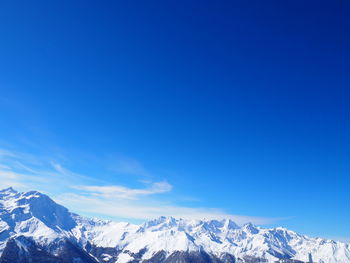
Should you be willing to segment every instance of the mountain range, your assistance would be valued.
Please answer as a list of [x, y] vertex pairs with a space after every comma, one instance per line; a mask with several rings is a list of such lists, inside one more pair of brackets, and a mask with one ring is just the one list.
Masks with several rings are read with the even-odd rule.
[[231, 220], [192, 220], [169, 217], [160, 217], [140, 225], [87, 218], [71, 212], [66, 208], [58, 204], [46, 195], [36, 191], [18, 192], [11, 187], [0, 191], [0, 263], [175, 263], [233, 263], [274, 262], [295, 263], [299, 262], [342, 263], [350, 262], [350, 244], [319, 238], [314, 238], [299, 234], [281, 227], [268, 229], [257, 226], [250, 223], [240, 226]]

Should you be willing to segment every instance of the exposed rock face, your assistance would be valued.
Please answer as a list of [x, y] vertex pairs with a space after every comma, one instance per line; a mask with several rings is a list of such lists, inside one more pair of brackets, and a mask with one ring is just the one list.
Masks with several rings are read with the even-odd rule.
[[17, 237], [9, 239], [4, 250], [0, 259], [0, 263], [11, 263], [15, 262], [20, 263], [30, 263], [35, 262], [42, 263], [40, 262], [55, 263], [63, 263], [64, 261], [56, 256], [52, 255], [39, 246], [32, 240], [22, 236]]
[[85, 251], [78, 246], [74, 244], [67, 240], [61, 240], [57, 243], [50, 244], [50, 246], [44, 247], [38, 244], [30, 238], [22, 236], [17, 236], [19, 237], [12, 238], [7, 241], [6, 246], [1, 256], [0, 261], [2, 263], [71, 263], [77, 263], [81, 262], [88, 263], [98, 263], [95, 259]]

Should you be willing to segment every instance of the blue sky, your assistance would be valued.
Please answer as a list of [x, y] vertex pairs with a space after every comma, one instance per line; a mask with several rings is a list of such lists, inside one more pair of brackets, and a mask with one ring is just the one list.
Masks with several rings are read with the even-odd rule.
[[232, 217], [241, 222], [252, 221], [258, 224], [281, 225], [309, 235], [345, 239], [350, 237], [349, 219], [350, 151], [350, 84], [350, 32], [349, 3], [320, 1], [75, 1], [1, 1], [0, 6], [0, 168], [1, 187], [12, 185], [20, 190], [37, 189], [46, 192], [73, 210], [88, 215], [135, 221], [140, 221], [163, 214], [197, 217]]

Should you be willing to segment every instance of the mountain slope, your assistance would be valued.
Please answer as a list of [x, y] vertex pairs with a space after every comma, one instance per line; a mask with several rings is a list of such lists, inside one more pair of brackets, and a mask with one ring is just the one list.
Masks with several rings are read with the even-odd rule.
[[64, 207], [56, 203], [47, 196], [35, 191], [20, 193], [8, 187], [0, 192], [0, 263], [11, 262], [42, 262], [65, 263], [71, 262], [92, 263], [100, 262], [115, 263], [140, 262], [144, 263], [161, 262], [201, 262], [206, 263], [251, 262], [309, 262], [310, 257], [315, 262], [340, 263], [350, 262], [350, 245], [344, 243], [318, 238], [311, 238], [283, 228], [266, 229], [249, 224], [239, 226], [230, 220], [188, 220], [163, 217], [149, 221], [141, 225], [135, 225], [127, 223], [88, 219], [70, 212]]

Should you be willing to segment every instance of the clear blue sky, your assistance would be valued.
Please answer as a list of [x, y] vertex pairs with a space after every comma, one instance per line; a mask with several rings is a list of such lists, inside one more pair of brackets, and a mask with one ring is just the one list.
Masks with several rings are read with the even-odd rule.
[[[0, 1], [0, 144], [2, 151], [2, 169], [18, 174], [30, 171], [29, 166], [43, 172], [52, 168], [75, 179], [82, 175], [71, 190], [65, 185], [47, 190], [62, 201], [69, 194], [96, 196], [96, 192], [105, 198], [128, 199], [133, 205], [146, 206], [136, 200], [143, 199], [155, 206], [200, 209], [220, 209], [219, 213], [278, 219], [276, 223], [306, 234], [338, 238], [350, 237], [349, 219], [350, 153], [350, 3], [346, 1], [83, 1]], [[22, 179], [3, 172], [3, 177], [22, 188], [45, 188], [30, 177]], [[138, 215], [118, 215], [118, 218], [142, 218]], [[107, 215], [103, 211], [85, 213]], [[118, 187], [108, 191], [107, 186]]]

